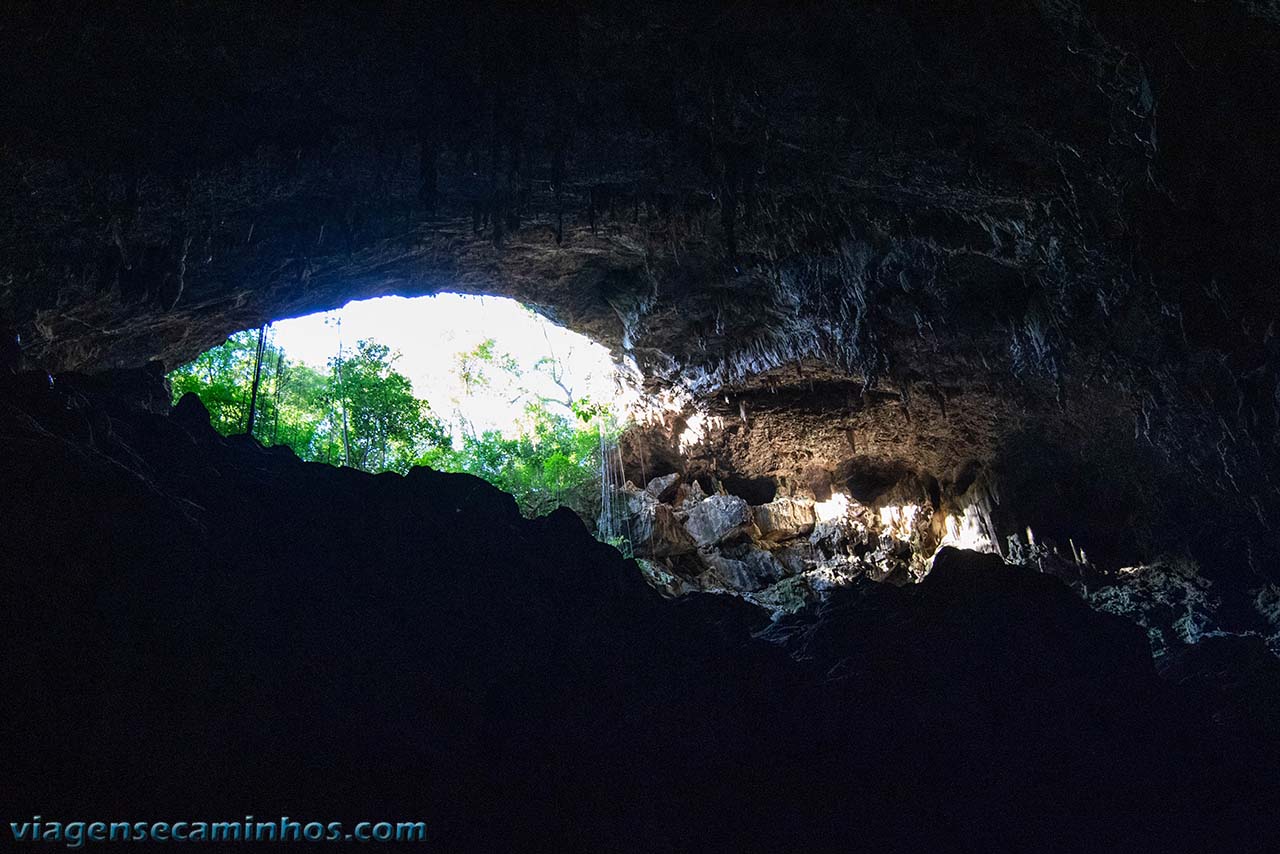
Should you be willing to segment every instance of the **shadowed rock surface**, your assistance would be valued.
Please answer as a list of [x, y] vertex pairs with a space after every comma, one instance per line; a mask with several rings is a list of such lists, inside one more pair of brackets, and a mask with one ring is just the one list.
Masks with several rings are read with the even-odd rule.
[[[0, 23], [0, 528], [4, 559], [6, 813], [267, 813], [425, 817], [443, 850], [764, 850], [848, 847], [964, 850], [1263, 849], [1275, 782], [1274, 660], [1265, 653], [1280, 621], [1280, 335], [1280, 221], [1280, 17], [1274, 3], [905, 0], [895, 3], [478, 2], [473, 4], [88, 4], [10, 3]], [[1028, 569], [945, 549], [924, 581], [901, 589], [859, 578], [776, 624], [741, 599], [698, 594], [668, 602], [564, 512], [532, 523], [480, 481], [419, 471], [404, 479], [331, 470], [213, 434], [190, 402], [169, 416], [158, 375], [240, 329], [370, 296], [448, 291], [511, 296], [611, 347], [656, 404], [653, 422], [622, 437], [623, 483], [678, 476], [636, 505], [671, 562], [699, 559], [746, 591], [873, 541], [828, 519], [762, 550], [773, 516], [749, 511], [789, 497], [854, 503], [937, 544], [961, 521]], [[683, 517], [709, 501], [735, 511], [698, 529], [716, 546], [703, 556]], [[926, 549], [917, 545], [875, 558], [911, 566]]]
[[923, 583], [901, 589], [864, 580], [776, 623], [737, 597], [696, 594], [664, 601], [614, 549], [594, 541], [570, 511], [527, 521], [509, 496], [474, 478], [415, 469], [407, 478], [334, 469], [216, 434], [192, 395], [167, 416], [107, 392], [105, 380], [67, 376], [52, 386], [30, 375], [16, 379], [0, 410], [0, 501], [9, 574], [4, 597], [5, 814], [14, 817], [265, 817], [425, 819], [440, 851], [520, 851], [1000, 850], [1250, 850], [1271, 808], [1275, 782], [1274, 658], [1236, 646], [1179, 658], [1175, 685], [1157, 678], [1142, 631], [1127, 620], [1093, 611], [1055, 578], [978, 553], [943, 549]]

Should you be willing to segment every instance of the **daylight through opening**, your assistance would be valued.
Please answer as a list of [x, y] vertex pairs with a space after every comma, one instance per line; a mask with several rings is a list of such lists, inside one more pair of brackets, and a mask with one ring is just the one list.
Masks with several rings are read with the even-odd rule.
[[276, 322], [237, 333], [169, 374], [174, 402], [193, 392], [209, 411], [212, 424], [224, 435], [251, 434], [264, 446], [285, 445], [304, 460], [374, 472], [407, 472], [413, 465], [476, 475], [512, 494], [526, 516], [542, 515], [562, 506], [571, 508], [602, 538], [630, 551], [609, 495], [622, 479], [616, 441], [636, 398], [605, 347], [555, 324], [512, 299], [445, 294], [418, 298], [386, 297], [348, 303], [340, 309]]

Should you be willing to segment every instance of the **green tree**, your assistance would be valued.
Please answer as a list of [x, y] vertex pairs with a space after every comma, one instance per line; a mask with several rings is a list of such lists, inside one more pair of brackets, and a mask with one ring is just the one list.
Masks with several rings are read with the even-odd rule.
[[[468, 397], [497, 393], [524, 409], [514, 436], [491, 430], [477, 435], [464, 420], [460, 446], [455, 448], [448, 425], [435, 416], [427, 401], [415, 397], [410, 380], [394, 369], [398, 354], [373, 340], [360, 340], [354, 349], [331, 358], [326, 372], [293, 362], [269, 341], [264, 345], [254, 435], [263, 444], [286, 444], [302, 459], [375, 471], [407, 472], [413, 464], [476, 475], [511, 493], [526, 516], [542, 515], [563, 504], [593, 525], [601, 502], [600, 454], [617, 436], [620, 429], [610, 407], [575, 395], [567, 382], [564, 366], [552, 357], [543, 358], [527, 376], [517, 361], [489, 339], [471, 350], [455, 355], [454, 369]], [[244, 432], [251, 398], [258, 340], [256, 330], [239, 333], [169, 375], [175, 401], [189, 391], [197, 394], [209, 410], [213, 426], [225, 435]], [[557, 390], [551, 397], [531, 389], [535, 373], [549, 377]]]
[[474, 395], [478, 390], [491, 388], [494, 382], [493, 369], [505, 374], [509, 382], [520, 377], [522, 372], [517, 361], [509, 354], [497, 351], [495, 338], [487, 338], [471, 350], [457, 353], [454, 357], [454, 373], [462, 382], [465, 392], [469, 396]]
[[[449, 447], [448, 427], [432, 415], [429, 405], [414, 396], [409, 379], [392, 368], [396, 357], [386, 346], [372, 341], [359, 341], [355, 353], [331, 360], [328, 373], [291, 362], [276, 346], [265, 346], [253, 435], [265, 444], [287, 444], [302, 459], [341, 465], [349, 456], [351, 465], [369, 471], [404, 471], [431, 449]], [[169, 375], [175, 401], [189, 391], [197, 394], [210, 412], [212, 425], [225, 435], [244, 432], [251, 400], [257, 339], [253, 331], [239, 333]], [[348, 421], [344, 436], [344, 412]]]
[[339, 451], [340, 429], [328, 404], [329, 375], [305, 365], [291, 363], [286, 359], [275, 374], [273, 393], [275, 399], [269, 414], [271, 418], [270, 434], [263, 439], [266, 444], [286, 444], [302, 459], [336, 464], [342, 460]]
[[371, 340], [360, 340], [353, 354], [343, 358], [335, 357], [330, 360], [332, 379], [326, 398], [331, 405], [335, 404], [345, 409], [348, 419], [348, 450], [351, 466], [368, 471], [406, 471], [430, 449], [449, 444], [449, 433], [445, 424], [433, 416], [429, 403], [414, 396], [410, 380], [392, 367], [398, 358], [387, 346]]
[[589, 523], [594, 523], [600, 500], [599, 457], [602, 431], [611, 440], [619, 431], [609, 408], [575, 396], [565, 379], [564, 365], [550, 355], [535, 363], [533, 371], [550, 379], [558, 391], [554, 397], [535, 392], [515, 358], [497, 350], [495, 341], [489, 338], [475, 348], [455, 355], [454, 369], [468, 397], [497, 388], [515, 404], [525, 404], [517, 435], [509, 438], [498, 431], [464, 431], [461, 448], [446, 460], [436, 456], [428, 464], [478, 475], [512, 494], [525, 515], [540, 516], [562, 505], [570, 507]]
[[225, 435], [241, 432], [245, 429], [249, 403], [248, 392], [251, 385], [257, 343], [255, 331], [244, 331], [231, 336], [221, 345], [205, 352], [190, 363], [172, 372], [169, 377], [176, 401], [187, 392], [196, 392], [209, 412], [213, 426]]

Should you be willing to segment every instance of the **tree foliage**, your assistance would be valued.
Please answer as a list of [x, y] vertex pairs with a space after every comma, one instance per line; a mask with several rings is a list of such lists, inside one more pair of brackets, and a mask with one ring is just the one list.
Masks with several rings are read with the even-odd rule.
[[562, 505], [572, 508], [587, 520], [593, 520], [599, 500], [599, 448], [598, 425], [587, 425], [551, 411], [539, 401], [526, 404], [523, 430], [516, 436], [504, 436], [500, 431], [488, 430], [478, 434], [464, 434], [460, 448], [445, 455], [437, 453], [426, 455], [421, 462], [440, 469], [470, 473], [486, 480], [513, 495], [524, 513], [531, 516], [542, 515]]
[[[367, 471], [406, 471], [426, 452], [449, 443], [448, 427], [433, 415], [427, 402], [414, 397], [410, 380], [393, 368], [396, 357], [387, 346], [371, 341], [360, 341], [353, 352], [331, 358], [326, 372], [293, 362], [275, 345], [265, 347], [254, 431], [255, 438], [267, 445], [286, 444], [302, 459], [355, 467]], [[255, 363], [256, 332], [238, 333], [169, 376], [175, 400], [188, 392], [195, 392], [209, 410], [213, 426], [225, 435], [245, 432]]]
[[526, 381], [528, 377], [513, 357], [499, 350], [495, 339], [487, 339], [471, 350], [455, 355], [455, 371], [468, 395], [497, 388], [514, 405], [524, 405], [519, 432], [512, 437], [495, 430], [462, 430], [461, 447], [444, 457], [438, 453], [422, 460], [433, 467], [477, 475], [512, 494], [526, 516], [542, 515], [560, 506], [568, 506], [593, 525], [600, 500], [599, 456], [601, 443], [615, 438], [619, 428], [609, 407], [575, 395], [565, 381], [563, 366], [553, 357], [542, 357], [533, 370], [551, 378], [562, 395], [552, 398], [541, 395]]
[[[456, 354], [452, 367], [467, 396], [498, 390], [523, 412], [514, 436], [493, 429], [478, 433], [460, 416], [456, 431], [434, 413], [429, 403], [415, 396], [410, 380], [394, 368], [399, 354], [373, 340], [360, 340], [353, 350], [330, 358], [326, 372], [295, 362], [269, 341], [264, 350], [254, 434], [261, 443], [288, 445], [302, 459], [369, 470], [405, 472], [415, 465], [476, 475], [511, 493], [526, 516], [542, 515], [563, 504], [593, 523], [600, 502], [600, 446], [616, 437], [618, 427], [608, 406], [577, 396], [565, 382], [563, 367], [552, 359], [541, 359], [533, 370], [551, 375], [563, 396], [548, 398], [529, 390], [520, 365], [490, 338], [471, 350]], [[209, 411], [213, 426], [225, 435], [245, 432], [256, 358], [257, 331], [240, 332], [169, 375], [175, 401], [189, 391], [198, 395]]]
[[432, 448], [447, 446], [450, 440], [447, 426], [432, 415], [428, 402], [415, 397], [410, 380], [392, 367], [397, 358], [388, 347], [370, 340], [360, 340], [353, 354], [344, 358], [330, 358], [331, 373], [337, 382], [328, 391], [330, 409], [338, 408], [348, 419], [347, 431], [348, 465], [368, 471], [406, 471]]

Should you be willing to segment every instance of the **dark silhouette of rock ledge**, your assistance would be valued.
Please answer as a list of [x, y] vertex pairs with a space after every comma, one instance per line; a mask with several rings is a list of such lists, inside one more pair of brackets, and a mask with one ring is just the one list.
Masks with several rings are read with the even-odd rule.
[[6, 816], [164, 818], [423, 819], [440, 851], [1125, 850], [1244, 850], [1262, 841], [1274, 786], [1275, 734], [1261, 714], [1245, 729], [1219, 714], [1230, 686], [1198, 691], [1159, 679], [1140, 628], [1093, 610], [1055, 579], [975, 553], [943, 550], [924, 583], [897, 588], [863, 580], [820, 605], [770, 624], [764, 612], [734, 597], [697, 594], [667, 601], [647, 587], [635, 565], [591, 538], [571, 512], [524, 520], [509, 497], [475, 478], [417, 469], [405, 478], [334, 469], [214, 433], [192, 397], [164, 416], [71, 377], [24, 385], [0, 399], [0, 519], [4, 519], [4, 811]]

